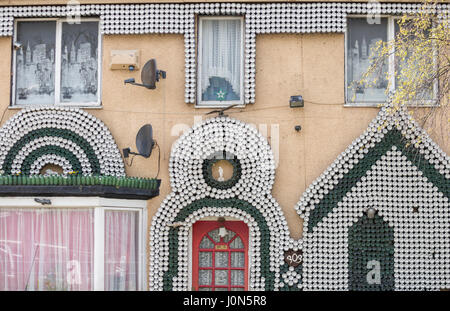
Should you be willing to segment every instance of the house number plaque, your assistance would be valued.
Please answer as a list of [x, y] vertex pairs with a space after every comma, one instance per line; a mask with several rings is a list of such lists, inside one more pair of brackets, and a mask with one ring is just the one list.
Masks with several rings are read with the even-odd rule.
[[299, 250], [295, 251], [291, 249], [284, 253], [284, 260], [289, 266], [296, 267], [302, 263], [303, 258], [302, 254], [302, 250]]

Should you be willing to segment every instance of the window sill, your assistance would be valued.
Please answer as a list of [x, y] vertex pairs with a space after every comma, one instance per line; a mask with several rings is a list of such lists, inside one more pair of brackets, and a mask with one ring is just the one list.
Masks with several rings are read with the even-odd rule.
[[359, 107], [380, 108], [380, 106], [385, 104], [385, 102], [380, 102], [382, 103], [346, 103], [345, 102], [344, 107], [348, 107], [352, 108]]
[[213, 108], [217, 109], [221, 109], [226, 108], [232, 105], [237, 105], [232, 108], [245, 108], [246, 104], [242, 103], [242, 101], [225, 101], [219, 104], [217, 104], [209, 102], [204, 102], [204, 104], [197, 104], [197, 102], [194, 106], [194, 108], [200, 108], [213, 109]]
[[[363, 107], [368, 108], [382, 108], [380, 107], [386, 104], [386, 102], [382, 102], [380, 103], [346, 103], [345, 102], [344, 107], [353, 108]], [[431, 100], [432, 101], [428, 101], [425, 103], [408, 103], [407, 106], [413, 108], [431, 108], [440, 107], [440, 104], [435, 101]]]
[[103, 105], [101, 104], [72, 104], [74, 105], [66, 104], [51, 104], [49, 105], [10, 105], [9, 104], [8, 109], [13, 110], [18, 110], [26, 108], [30, 108], [49, 107], [55, 107], [62, 108], [60, 107], [72, 108], [93, 109], [103, 109]]

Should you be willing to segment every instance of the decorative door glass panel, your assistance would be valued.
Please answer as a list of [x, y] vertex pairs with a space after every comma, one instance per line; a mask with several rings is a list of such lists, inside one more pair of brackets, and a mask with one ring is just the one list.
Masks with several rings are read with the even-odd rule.
[[212, 267], [212, 252], [200, 252], [199, 257], [199, 266], [202, 267]]
[[200, 244], [200, 248], [203, 249], [210, 249], [214, 247], [214, 244], [206, 235], [202, 240]]
[[61, 61], [61, 81], [60, 102], [71, 102], [82, 103], [97, 102], [98, 84], [98, 22], [83, 22], [78, 24], [62, 23]]
[[[235, 235], [235, 233], [230, 231], [227, 231], [227, 233], [223, 238], [223, 242], [228, 243]], [[231, 245], [230, 246], [231, 248]]]
[[243, 268], [245, 265], [245, 256], [244, 252], [234, 251], [236, 252], [231, 252], [231, 267], [234, 268]]
[[226, 270], [215, 270], [215, 285], [218, 286], [228, 285], [228, 271]]
[[55, 81], [55, 53], [56, 21], [31, 21], [17, 23], [17, 28], [16, 41], [22, 45], [16, 52], [15, 103], [18, 105], [46, 105], [54, 103]]
[[244, 277], [244, 270], [232, 270], [231, 273], [231, 285], [240, 285], [240, 286], [244, 285], [245, 282]]
[[213, 241], [217, 243], [220, 242], [219, 229], [218, 229], [211, 231], [209, 235], [209, 236]]
[[236, 237], [230, 244], [230, 248], [235, 249], [240, 249], [244, 248], [244, 246], [241, 239], [238, 237]]
[[245, 223], [238, 221], [227, 221], [223, 222], [209, 221], [199, 221], [194, 224], [193, 237], [193, 290], [214, 290], [212, 291], [246, 290], [248, 274], [247, 267], [248, 237], [248, 228]]
[[224, 268], [228, 267], [228, 252], [216, 252], [215, 255], [215, 267], [220, 268]]
[[202, 285], [211, 285], [212, 283], [212, 270], [200, 270], [199, 275], [199, 284]]

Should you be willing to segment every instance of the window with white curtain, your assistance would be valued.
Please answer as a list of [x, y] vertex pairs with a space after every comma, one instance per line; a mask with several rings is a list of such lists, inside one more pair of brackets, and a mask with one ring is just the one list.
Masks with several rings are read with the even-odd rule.
[[7, 291], [76, 291], [103, 290], [112, 291], [139, 290], [143, 289], [144, 250], [142, 209], [96, 207], [92, 208], [7, 208], [0, 208], [0, 290]]
[[111, 291], [116, 290], [124, 291], [125, 290], [137, 290], [138, 288], [138, 233], [138, 213], [133, 211], [129, 212], [125, 211], [105, 211], [105, 290]]
[[199, 22], [199, 37], [198, 42], [199, 46], [198, 57], [198, 91], [197, 106], [210, 107], [227, 106], [233, 104], [243, 104], [243, 53], [244, 49], [243, 38], [243, 19], [240, 17], [200, 17]]

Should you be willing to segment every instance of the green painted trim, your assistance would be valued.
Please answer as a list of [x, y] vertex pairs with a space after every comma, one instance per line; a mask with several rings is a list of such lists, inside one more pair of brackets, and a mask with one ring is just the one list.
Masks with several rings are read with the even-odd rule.
[[2, 169], [5, 175], [11, 174], [11, 167], [14, 160], [18, 152], [24, 148], [27, 143], [38, 138], [47, 136], [64, 138], [73, 142], [81, 148], [87, 156], [90, 163], [93, 174], [100, 175], [101, 172], [100, 167], [100, 163], [92, 147], [87, 140], [72, 131], [64, 129], [50, 128], [43, 128], [35, 130], [28, 133], [18, 140], [13, 146], [8, 153], [2, 165]]
[[[274, 272], [270, 271], [270, 230], [264, 217], [254, 206], [244, 200], [234, 199], [223, 199], [205, 198], [196, 201], [183, 208], [177, 215], [174, 222], [182, 222], [190, 215], [199, 209], [206, 207], [228, 207], [237, 208], [251, 215], [258, 224], [259, 229], [261, 233], [261, 248], [260, 252], [261, 260], [261, 273], [265, 280], [265, 290], [270, 291], [274, 289], [274, 283], [275, 277]], [[169, 253], [168, 258], [169, 262], [168, 271], [165, 272], [163, 278], [163, 289], [166, 291], [172, 291], [172, 280], [178, 273], [178, 228], [171, 228], [169, 232]]]
[[66, 159], [70, 162], [73, 171], [78, 171], [81, 175], [83, 174], [82, 167], [80, 162], [77, 158], [70, 150], [56, 146], [52, 145], [48, 145], [37, 149], [30, 153], [25, 159], [22, 165], [21, 170], [22, 175], [30, 175], [31, 166], [38, 158], [46, 154], [53, 154], [58, 155]]
[[[394, 229], [381, 217], [376, 214], [374, 219], [370, 219], [365, 215], [349, 228], [348, 235], [348, 270], [349, 268], [348, 278], [349, 290], [356, 291], [391, 291], [395, 290], [394, 268]], [[369, 284], [367, 278], [368, 273], [374, 269], [374, 266], [367, 264], [371, 261], [377, 261], [380, 265], [380, 284]]]
[[111, 176], [89, 176], [75, 175], [63, 176], [59, 175], [51, 176], [35, 175], [31, 176], [21, 175], [0, 175], [0, 186], [34, 186], [32, 185], [41, 186], [92, 186], [96, 185], [111, 186], [118, 188], [130, 188], [151, 190], [158, 189], [161, 181], [153, 178], [121, 177]]
[[310, 213], [308, 228], [308, 232], [312, 232], [313, 228], [336, 207], [338, 202], [342, 201], [343, 198], [370, 169], [381, 157], [395, 145], [407, 158], [411, 162], [423, 173], [425, 177], [443, 193], [446, 197], [450, 198], [450, 181], [442, 175], [420, 154], [416, 148], [410, 145], [406, 146], [404, 139], [400, 131], [393, 129], [384, 136], [381, 142], [377, 143], [375, 147], [370, 149], [363, 159], [360, 160], [339, 182], [316, 206]]
[[[239, 159], [235, 158], [236, 159], [205, 159], [202, 164], [202, 172], [206, 183], [211, 187], [218, 189], [227, 189], [231, 188], [238, 182], [241, 177], [241, 165]], [[224, 181], [219, 181], [213, 178], [212, 173], [212, 166], [216, 163], [221, 160], [228, 161], [233, 167], [233, 173], [232, 177], [228, 180]]]

